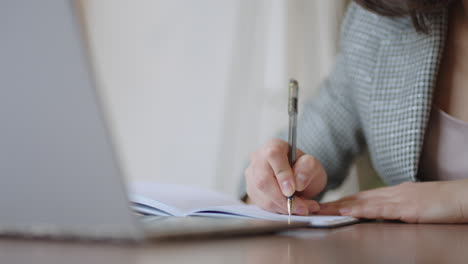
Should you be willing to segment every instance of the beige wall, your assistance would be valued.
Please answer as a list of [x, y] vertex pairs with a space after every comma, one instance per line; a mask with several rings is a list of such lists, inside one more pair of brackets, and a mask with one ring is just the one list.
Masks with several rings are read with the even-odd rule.
[[300, 80], [302, 98], [313, 95], [319, 82], [327, 73], [333, 62], [339, 25], [344, 9], [344, 1], [272, 0], [196, 0], [132, 0], [81, 0], [99, 86], [112, 122], [127, 175], [132, 179], [188, 184], [217, 189], [234, 195], [249, 153], [287, 124], [286, 103], [286, 87], [289, 76]]
[[131, 179], [148, 180], [156, 180], [162, 182], [175, 182], [214, 188], [214, 166], [217, 162], [218, 148], [224, 110], [225, 89], [229, 64], [225, 62], [230, 60], [233, 39], [232, 30], [236, 7], [235, 1], [218, 1], [214, 0], [194, 1], [152, 1], [102, 0], [98, 1], [83, 1], [92, 51], [99, 84], [111, 119], [127, 174]]

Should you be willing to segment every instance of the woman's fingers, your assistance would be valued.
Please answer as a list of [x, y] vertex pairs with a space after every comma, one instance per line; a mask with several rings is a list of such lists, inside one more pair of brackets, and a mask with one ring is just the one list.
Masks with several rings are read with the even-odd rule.
[[251, 191], [252, 188], [248, 185], [247, 186], [247, 192], [249, 193], [249, 197], [252, 202], [258, 206], [263, 209], [271, 212], [283, 214], [287, 214], [287, 210], [283, 208], [268, 197], [262, 194], [262, 193]]
[[[268, 168], [268, 164], [257, 164], [257, 165], [246, 170], [246, 177], [250, 178], [247, 185], [247, 192], [252, 201], [263, 209], [273, 212], [284, 214], [287, 214], [287, 202], [286, 197], [281, 192], [274, 176], [271, 168]], [[317, 201], [307, 200], [300, 197], [295, 197], [293, 212], [293, 214], [300, 215], [309, 215], [307, 214], [320, 210]]]
[[335, 215], [352, 216], [357, 218], [376, 219], [400, 219], [399, 205], [386, 198], [376, 198], [374, 199], [365, 199], [343, 200], [338, 201], [329, 203], [325, 203], [320, 205], [320, 210], [317, 214], [324, 215]]
[[294, 171], [296, 178], [296, 190], [300, 192], [302, 197], [312, 198], [319, 194], [323, 190], [325, 186], [327, 181], [327, 177], [324, 169], [318, 160], [313, 157], [309, 155], [302, 155], [296, 162], [294, 165]]
[[290, 196], [294, 193], [296, 189], [296, 185], [292, 169], [289, 164], [288, 157], [289, 146], [286, 142], [282, 141], [273, 141], [269, 146], [265, 148], [264, 152], [264, 156], [272, 169], [283, 194], [286, 196]]
[[320, 210], [320, 206], [318, 202], [314, 200], [299, 198], [301, 197], [296, 197], [296, 199], [298, 198], [303, 200], [306, 205], [308, 209], [308, 213], [310, 214], [315, 213]]
[[[293, 211], [292, 213], [296, 215], [308, 215], [312, 213], [314, 213], [318, 211], [320, 207], [317, 201], [306, 199], [296, 196], [294, 199], [294, 206]], [[284, 206], [286, 206], [286, 199], [284, 199]]]
[[340, 210], [341, 215], [348, 216], [352, 216], [357, 218], [376, 219], [386, 219], [390, 220], [399, 219], [398, 206], [399, 205], [389, 202], [380, 201], [376, 202], [366, 202], [362, 202], [353, 204], [343, 205]]
[[317, 214], [324, 215], [348, 215], [350, 210], [355, 210], [362, 207], [371, 205], [369, 204], [371, 203], [365, 200], [349, 200], [345, 201], [339, 201], [327, 203], [324, 203], [320, 205], [320, 210]]
[[309, 199], [320, 192], [324, 187], [326, 183], [326, 177], [323, 168], [317, 160], [299, 150], [296, 153], [298, 158], [294, 166], [294, 169], [290, 167], [288, 159], [289, 146], [287, 142], [278, 139], [274, 139], [258, 151], [250, 155], [251, 164], [245, 172], [247, 187], [247, 194], [255, 204], [266, 210], [279, 213], [286, 213], [287, 207], [286, 197], [293, 195], [296, 192], [300, 192], [300, 197], [296, 197], [294, 214], [301, 215], [306, 215], [310, 212], [315, 212], [319, 210], [319, 206], [317, 202]]
[[273, 172], [270, 166], [266, 163], [261, 163], [257, 162], [250, 167], [251, 169], [246, 172], [247, 188], [247, 192], [254, 202], [262, 208], [269, 211], [281, 213], [285, 213], [285, 210], [283, 208], [283, 204], [279, 201], [284, 198], [274, 177]]
[[315, 160], [312, 156], [308, 155], [303, 155], [297, 159], [294, 165], [294, 173], [296, 177], [296, 191], [303, 191], [307, 186], [310, 182], [315, 173], [314, 168], [314, 164]]
[[[255, 203], [261, 207], [262, 209], [283, 214], [287, 214], [287, 202], [286, 197], [281, 192], [274, 176], [271, 168], [268, 168], [268, 164], [254, 166], [252, 170], [246, 173], [253, 173], [254, 179], [250, 182], [254, 182], [253, 191], [248, 184], [247, 189], [249, 195]], [[307, 215], [311, 212], [315, 212], [319, 210], [319, 206], [316, 201], [308, 200], [299, 197], [295, 197], [293, 214], [300, 215]]]
[[394, 194], [393, 189], [394, 191], [394, 187], [384, 187], [380, 188], [364, 191], [345, 197], [341, 198], [335, 202], [354, 200], [371, 199], [392, 197]]

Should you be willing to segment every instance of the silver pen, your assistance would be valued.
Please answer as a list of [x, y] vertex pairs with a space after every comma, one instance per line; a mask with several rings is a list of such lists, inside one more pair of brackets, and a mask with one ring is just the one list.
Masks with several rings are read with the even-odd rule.
[[[288, 158], [291, 169], [296, 161], [296, 148], [297, 126], [298, 100], [298, 91], [299, 89], [297, 80], [290, 79], [289, 84], [289, 95], [288, 106], [289, 122], [288, 141], [289, 145]], [[294, 194], [286, 198], [287, 199], [288, 219], [288, 223], [290, 223], [291, 213], [294, 209]]]

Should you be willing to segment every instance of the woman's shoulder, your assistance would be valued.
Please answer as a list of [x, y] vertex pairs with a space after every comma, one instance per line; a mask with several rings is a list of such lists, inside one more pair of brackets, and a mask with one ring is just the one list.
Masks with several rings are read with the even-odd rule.
[[340, 64], [342, 64], [347, 77], [360, 83], [368, 82], [376, 65], [379, 56], [382, 56], [380, 47], [386, 40], [399, 38], [403, 35], [408, 36], [408, 34], [420, 34], [415, 31], [410, 17], [387, 17], [374, 13], [351, 1], [342, 24], [339, 44]]
[[405, 31], [413, 27], [411, 18], [407, 16], [401, 17], [387, 17], [374, 13], [351, 1], [348, 7], [341, 29], [341, 46], [345, 46], [351, 43], [360, 43], [365, 46], [378, 42], [383, 39], [391, 38], [400, 35], [402, 31]]

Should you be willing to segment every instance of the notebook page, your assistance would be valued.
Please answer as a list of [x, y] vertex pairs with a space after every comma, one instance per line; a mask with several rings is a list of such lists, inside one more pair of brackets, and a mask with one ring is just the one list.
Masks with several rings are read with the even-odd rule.
[[140, 195], [132, 194], [130, 198], [132, 202], [132, 207], [134, 211], [142, 214], [158, 216], [183, 216], [186, 214], [171, 206], [165, 204], [158, 201], [153, 200]]
[[[206, 208], [202, 211], [194, 212], [190, 215], [225, 217], [235, 217], [233, 218], [243, 217], [254, 218], [266, 220], [283, 221], [288, 221], [288, 216], [269, 212], [262, 209], [254, 205], [233, 205], [229, 206], [222, 206]], [[328, 227], [354, 223], [358, 221], [358, 219], [347, 216], [327, 216], [317, 215], [303, 216], [291, 215], [291, 221], [308, 222], [310, 226], [321, 227]]]
[[129, 185], [130, 196], [130, 200], [135, 203], [139, 203], [148, 206], [167, 212], [172, 215], [179, 216], [186, 215], [201, 208], [221, 206], [242, 205], [243, 203], [237, 199], [231, 198], [224, 194], [213, 191], [201, 189], [194, 187], [169, 184], [163, 184], [148, 182], [135, 182]]
[[[148, 182], [137, 182], [130, 185], [130, 200], [135, 203], [134, 208], [138, 211], [154, 215], [164, 215], [185, 216], [190, 215], [241, 218], [253, 218], [278, 221], [288, 221], [288, 216], [269, 212], [261, 209], [254, 205], [246, 205], [240, 201], [214, 191], [200, 189], [195, 187], [167, 184], [159, 184]], [[319, 216], [315, 215], [309, 216], [298, 216], [294, 215], [290, 217], [292, 221], [308, 222], [310, 226], [325, 227], [335, 226], [357, 222], [357, 219], [345, 216]]]

